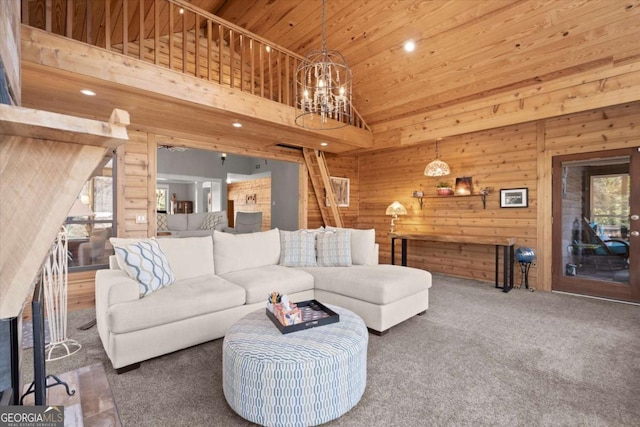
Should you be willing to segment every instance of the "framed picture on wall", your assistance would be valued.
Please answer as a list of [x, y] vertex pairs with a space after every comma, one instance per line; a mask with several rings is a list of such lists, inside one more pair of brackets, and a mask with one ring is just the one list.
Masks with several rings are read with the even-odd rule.
[[[347, 178], [330, 177], [330, 181], [335, 195], [337, 200], [338, 207], [349, 207], [349, 202], [350, 180]], [[330, 206], [329, 200], [325, 194], [326, 206]]]
[[528, 207], [528, 188], [516, 188], [512, 189], [500, 189], [500, 208], [515, 208]]

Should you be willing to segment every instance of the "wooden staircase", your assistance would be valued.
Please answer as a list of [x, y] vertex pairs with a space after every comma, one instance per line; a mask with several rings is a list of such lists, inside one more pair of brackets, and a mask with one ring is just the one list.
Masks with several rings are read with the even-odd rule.
[[[324, 153], [322, 151], [308, 148], [303, 148], [303, 154], [323, 221], [325, 226], [343, 227], [343, 222], [338, 207], [337, 201], [333, 187], [332, 187]], [[328, 207], [326, 201], [330, 202]]]

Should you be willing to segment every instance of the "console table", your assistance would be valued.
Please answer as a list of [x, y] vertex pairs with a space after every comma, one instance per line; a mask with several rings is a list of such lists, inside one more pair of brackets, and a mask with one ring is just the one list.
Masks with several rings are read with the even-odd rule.
[[[388, 233], [391, 240], [391, 263], [395, 265], [395, 243], [396, 239], [400, 239], [402, 243], [401, 261], [403, 266], [407, 266], [407, 240], [428, 241], [433, 242], [475, 244], [482, 245], [495, 245], [495, 287], [501, 289], [506, 293], [510, 291], [513, 287], [514, 281], [514, 266], [516, 237], [502, 237], [457, 235], [427, 234], [414, 234]], [[503, 249], [503, 285], [499, 286], [499, 276], [500, 264], [499, 260], [501, 246]]]

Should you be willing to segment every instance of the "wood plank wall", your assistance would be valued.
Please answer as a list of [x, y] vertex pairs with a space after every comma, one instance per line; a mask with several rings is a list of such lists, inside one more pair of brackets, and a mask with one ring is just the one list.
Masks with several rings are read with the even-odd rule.
[[[227, 189], [227, 198], [234, 201], [234, 209], [235, 213], [240, 212], [262, 212], [262, 230], [265, 231], [271, 229], [271, 177], [252, 180], [228, 184]], [[256, 203], [247, 203], [247, 196], [255, 194]]]
[[[359, 225], [376, 228], [376, 239], [380, 246], [380, 263], [390, 263], [390, 240], [387, 236], [391, 218], [385, 215], [386, 207], [396, 199], [407, 208], [409, 214], [396, 220], [396, 231], [418, 233], [422, 232], [458, 235], [513, 236], [518, 239], [518, 246], [536, 247], [536, 124], [525, 124], [449, 138], [440, 142], [439, 157], [450, 165], [451, 175], [443, 178], [425, 177], [424, 167], [436, 157], [435, 143], [362, 155], [359, 160], [360, 181], [366, 184], [366, 191], [360, 191], [360, 214]], [[408, 250], [408, 265], [430, 271], [483, 280], [494, 280], [495, 250], [493, 246], [452, 244], [411, 241]], [[456, 177], [472, 177], [474, 194], [486, 186], [491, 189], [484, 210], [480, 196], [437, 196], [436, 183], [448, 180], [453, 186]], [[529, 204], [527, 208], [509, 209], [499, 208], [499, 192], [500, 188], [529, 188]], [[413, 191], [423, 191], [425, 195], [422, 210], [417, 199], [412, 197]], [[532, 270], [530, 278], [535, 282], [536, 271]]]

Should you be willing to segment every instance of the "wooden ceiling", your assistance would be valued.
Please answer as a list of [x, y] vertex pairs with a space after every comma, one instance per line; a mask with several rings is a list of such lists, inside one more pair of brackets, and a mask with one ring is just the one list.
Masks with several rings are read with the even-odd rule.
[[[462, 112], [467, 106], [510, 91], [516, 99], [520, 92], [548, 82], [599, 72], [617, 67], [640, 64], [640, 0], [326, 0], [326, 43], [328, 48], [341, 51], [353, 72], [354, 105], [375, 133], [387, 131], [389, 122], [401, 123], [397, 127], [420, 122], [432, 112], [458, 106]], [[190, 3], [294, 52], [302, 55], [321, 46], [321, 22], [322, 4], [320, 0], [191, 0]], [[403, 43], [410, 38], [416, 42], [416, 50], [410, 53], [404, 52]], [[30, 104], [39, 95], [27, 87], [25, 98]]]
[[[640, 57], [640, 3], [636, 0], [519, 0], [456, 0], [452, 1], [394, 0], [326, 0], [326, 39], [328, 48], [340, 51], [345, 57], [354, 74], [354, 104], [369, 125], [425, 112], [445, 106], [485, 97], [498, 90], [513, 89], [571, 74]], [[210, 12], [301, 55], [321, 46], [321, 2], [317, 0], [239, 0], [192, 1]], [[411, 53], [404, 52], [403, 43], [410, 38], [416, 42], [416, 50]]]

